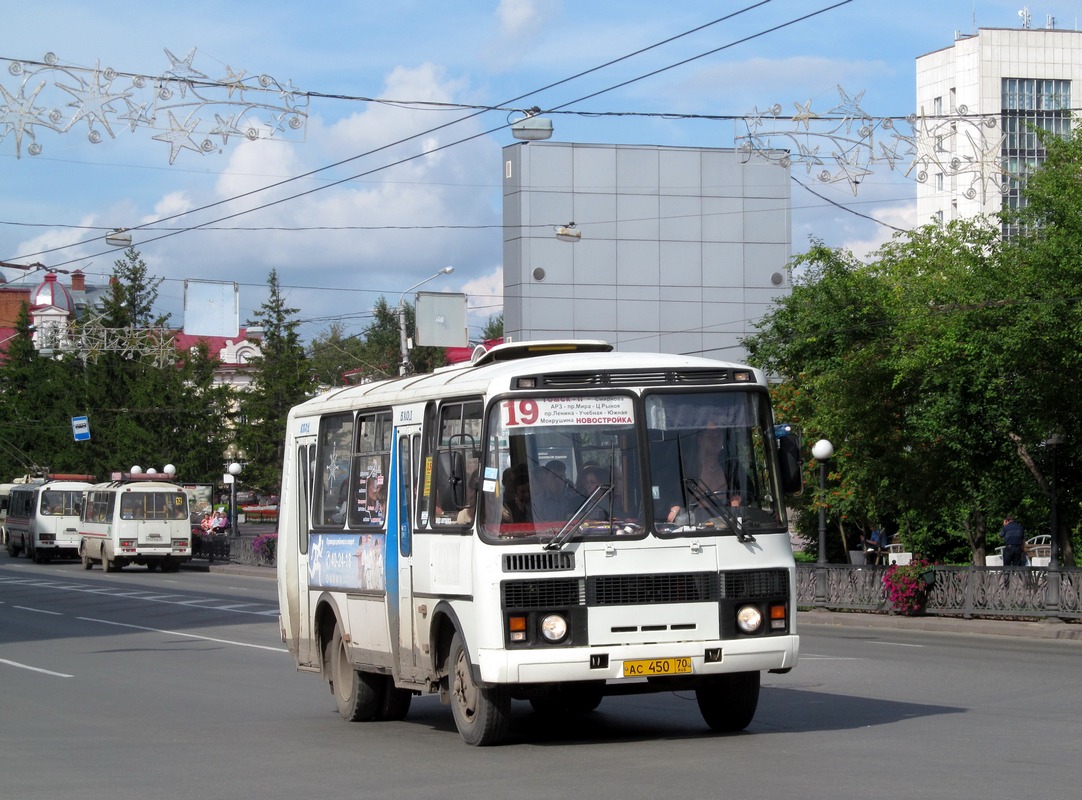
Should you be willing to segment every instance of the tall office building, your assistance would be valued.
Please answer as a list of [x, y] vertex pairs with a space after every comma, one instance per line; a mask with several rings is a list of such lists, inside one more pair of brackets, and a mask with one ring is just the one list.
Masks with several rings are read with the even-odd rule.
[[790, 292], [790, 171], [777, 160], [749, 158], [738, 150], [533, 142], [504, 147], [504, 332], [514, 339], [591, 338], [609, 341], [618, 349], [703, 355], [724, 360], [743, 360], [740, 338], [753, 332], [774, 299]]
[[1073, 107], [1082, 102], [1082, 32], [1047, 29], [979, 29], [975, 35], [956, 35], [954, 45], [916, 58], [917, 131], [919, 138], [917, 214], [919, 224], [996, 213], [1003, 208], [1017, 208], [1022, 202], [1021, 191], [1026, 171], [1041, 162], [1045, 154], [1032, 127], [1060, 134], [1070, 131]]

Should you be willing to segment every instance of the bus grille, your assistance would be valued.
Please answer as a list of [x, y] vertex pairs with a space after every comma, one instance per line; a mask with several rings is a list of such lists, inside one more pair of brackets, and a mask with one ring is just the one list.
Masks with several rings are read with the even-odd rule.
[[666, 603], [701, 602], [717, 602], [719, 598], [717, 573], [675, 573], [671, 574], [607, 576], [588, 578], [587, 591], [588, 605], [595, 606], [630, 605]]
[[744, 599], [769, 598], [788, 595], [788, 572], [784, 569], [774, 569], [770, 570], [737, 571], [721, 573], [721, 593], [723, 598]]
[[552, 608], [582, 605], [586, 602], [582, 578], [565, 578], [563, 579], [508, 581], [502, 582], [502, 607], [515, 609]]
[[503, 555], [503, 572], [525, 572], [573, 570], [575, 562], [573, 553], [565, 552], [545, 552], [541, 553], [517, 553]]

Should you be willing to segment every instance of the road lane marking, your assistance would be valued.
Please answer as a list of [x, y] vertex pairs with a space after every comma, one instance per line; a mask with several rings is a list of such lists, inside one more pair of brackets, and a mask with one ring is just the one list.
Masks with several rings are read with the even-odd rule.
[[288, 653], [288, 649], [254, 644], [192, 634], [183, 632], [136, 625], [94, 618], [78, 617], [79, 620], [150, 632], [172, 635], [196, 639], [204, 641], [219, 643], [283, 653]]
[[66, 678], [73, 678], [75, 675], [63, 673], [32, 666], [18, 662], [0, 658], [0, 663], [9, 665], [15, 667], [32, 671], [43, 674]]
[[61, 612], [50, 611], [46, 610], [29, 607], [21, 606], [13, 606], [14, 609], [22, 610], [49, 615], [62, 616]]
[[[185, 595], [175, 594], [151, 594], [144, 590], [125, 589], [118, 587], [103, 587], [86, 584], [60, 583], [49, 580], [39, 580], [28, 578], [0, 578], [0, 584], [16, 584], [70, 592], [88, 593], [101, 596], [185, 606], [193, 608], [204, 608], [208, 610], [220, 610], [232, 613], [269, 617], [277, 617], [280, 612], [278, 606], [256, 603], [230, 603], [226, 598], [200, 597], [184, 599]], [[220, 605], [209, 605], [217, 602]]]

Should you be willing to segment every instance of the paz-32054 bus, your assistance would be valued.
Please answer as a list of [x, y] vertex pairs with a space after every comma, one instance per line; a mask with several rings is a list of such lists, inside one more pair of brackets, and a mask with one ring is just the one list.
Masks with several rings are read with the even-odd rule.
[[764, 376], [753, 368], [694, 357], [614, 352], [604, 341], [518, 342], [476, 353], [471, 363], [424, 374], [329, 391], [292, 409], [288, 417], [277, 552], [282, 635], [300, 668], [328, 679], [340, 714], [351, 721], [404, 718], [414, 694], [440, 693], [465, 741], [479, 746], [499, 743], [507, 733], [512, 699], [526, 699], [540, 713], [572, 715], [594, 710], [607, 694], [693, 690], [705, 722], [715, 730], [741, 730], [751, 722], [758, 702], [761, 671], [788, 672], [797, 662], [795, 572], [783, 495], [800, 487], [795, 437], [776, 433]]

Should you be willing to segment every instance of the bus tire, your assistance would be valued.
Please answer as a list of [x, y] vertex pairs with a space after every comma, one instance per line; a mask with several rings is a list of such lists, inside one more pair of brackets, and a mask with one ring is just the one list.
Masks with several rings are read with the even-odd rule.
[[341, 633], [340, 625], [336, 623], [333, 635], [325, 652], [325, 656], [331, 691], [334, 696], [339, 714], [344, 719], [352, 722], [375, 720], [382, 701], [382, 676], [363, 672], [355, 669], [349, 660], [347, 649]]
[[111, 573], [117, 571], [118, 568], [114, 559], [111, 559], [103, 546], [101, 553], [101, 560], [103, 571], [107, 573]]
[[90, 558], [85, 541], [80, 546], [80, 558], [84, 570], [90, 570], [93, 565], [92, 559]]
[[384, 721], [399, 721], [405, 718], [409, 710], [413, 695], [411, 691], [398, 688], [395, 684], [393, 676], [386, 676], [384, 680], [383, 695], [377, 718]]
[[21, 552], [21, 548], [16, 545], [13, 540], [9, 533], [7, 544], [7, 551], [10, 557], [14, 558], [18, 556]]
[[489, 746], [501, 743], [507, 736], [510, 719], [510, 693], [507, 687], [502, 686], [486, 688], [478, 686], [473, 679], [469, 661], [461, 634], [456, 632], [451, 641], [448, 659], [450, 704], [457, 729], [466, 743], [475, 746]]
[[727, 674], [714, 677], [705, 684], [696, 689], [696, 699], [701, 713], [708, 726], [713, 730], [720, 732], [737, 732], [745, 729], [750, 723], [756, 711], [760, 692], [760, 672], [752, 672]]

